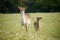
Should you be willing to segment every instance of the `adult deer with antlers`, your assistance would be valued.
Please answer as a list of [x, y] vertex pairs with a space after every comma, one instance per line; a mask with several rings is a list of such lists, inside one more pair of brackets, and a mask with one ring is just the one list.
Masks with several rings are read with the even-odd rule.
[[25, 13], [25, 9], [27, 8], [23, 7], [20, 7], [18, 6], [19, 9], [21, 14], [21, 20], [22, 18], [21, 22], [23, 26], [24, 25], [26, 29], [27, 32], [29, 27], [29, 26], [31, 23], [31, 19], [30, 15]]

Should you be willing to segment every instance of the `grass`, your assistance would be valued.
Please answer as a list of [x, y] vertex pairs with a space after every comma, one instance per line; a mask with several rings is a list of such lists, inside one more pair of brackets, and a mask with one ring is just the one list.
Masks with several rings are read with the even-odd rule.
[[[24, 27], [23, 26], [21, 31], [21, 19], [20, 21], [21, 15], [19, 14], [0, 14], [0, 40], [60, 40], [60, 13], [34, 13], [36, 14], [32, 13], [30, 14], [31, 16], [31, 20], [32, 18], [31, 22], [32, 22], [30, 27], [29, 28], [29, 33], [27, 34]], [[38, 35], [34, 29], [34, 25], [33, 24], [37, 16], [41, 16], [42, 18], [42, 20], [40, 20], [41, 27], [38, 33]]]

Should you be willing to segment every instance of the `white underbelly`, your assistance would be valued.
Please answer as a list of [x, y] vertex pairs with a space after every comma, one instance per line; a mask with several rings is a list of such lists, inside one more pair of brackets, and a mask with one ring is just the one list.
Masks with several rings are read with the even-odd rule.
[[30, 24], [30, 19], [27, 19], [24, 17], [23, 16], [21, 21], [24, 23], [22, 24]]

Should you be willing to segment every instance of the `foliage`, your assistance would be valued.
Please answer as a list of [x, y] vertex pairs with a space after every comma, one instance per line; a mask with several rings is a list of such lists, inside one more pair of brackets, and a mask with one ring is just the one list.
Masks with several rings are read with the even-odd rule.
[[[33, 14], [35, 13], [30, 13], [32, 19], [31, 22], [32, 22], [30, 28], [29, 26], [29, 30], [28, 34], [26, 33], [25, 28], [26, 27], [22, 26], [21, 25], [21, 17], [20, 19], [21, 15], [19, 14], [0, 14], [0, 40], [60, 40], [60, 13], [37, 13]], [[34, 23], [36, 21], [36, 17], [37, 17], [40, 16], [42, 17], [42, 21], [41, 19], [40, 22], [39, 22], [41, 26], [39, 32], [38, 30], [38, 35], [34, 28], [33, 22]], [[22, 31], [21, 28], [21, 26], [22, 27]]]
[[[17, 11], [15, 12], [19, 11], [18, 10], [17, 6], [22, 6], [27, 7], [27, 11], [30, 12], [28, 11], [32, 12], [30, 11], [35, 12], [39, 11], [40, 13], [40, 11], [43, 12], [45, 11], [46, 12], [59, 11], [60, 11], [60, 0], [9, 0], [5, 2], [4, 0], [1, 1], [1, 0], [0, 1], [0, 11], [2, 6], [3, 11], [5, 11], [6, 9], [7, 12], [13, 10], [15, 10], [13, 12]], [[9, 4], [11, 7], [10, 9], [7, 5], [6, 7], [6, 2], [8, 6]]]

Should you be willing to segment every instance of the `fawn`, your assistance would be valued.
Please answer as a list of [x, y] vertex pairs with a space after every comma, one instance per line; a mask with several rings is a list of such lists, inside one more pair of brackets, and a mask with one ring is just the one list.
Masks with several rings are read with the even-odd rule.
[[34, 28], [37, 32], [39, 29], [39, 20], [43, 19], [41, 18], [43, 17], [37, 17], [36, 21], [34, 23]]

